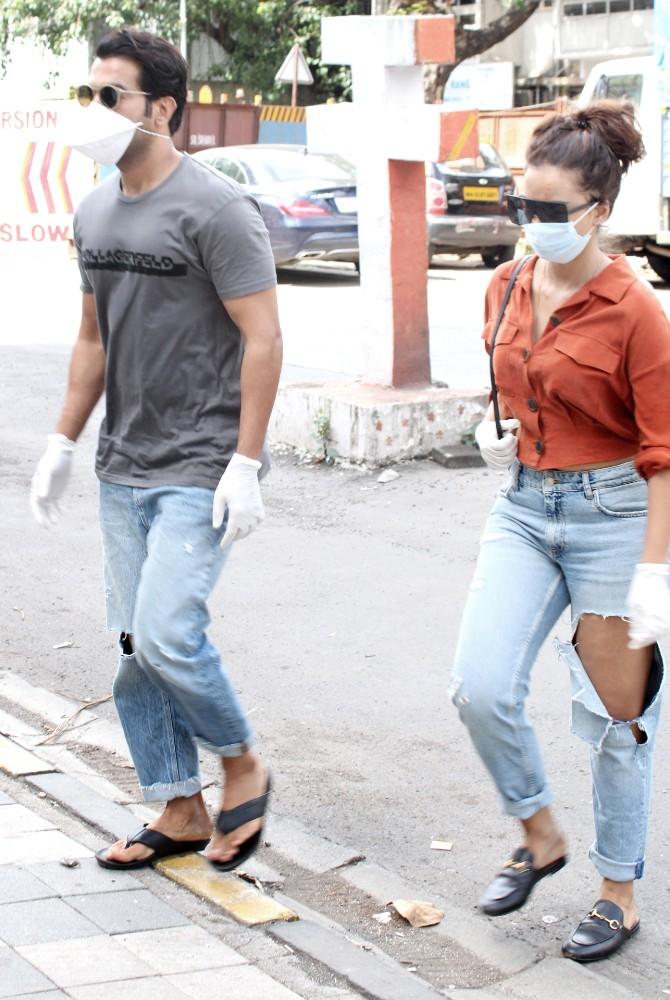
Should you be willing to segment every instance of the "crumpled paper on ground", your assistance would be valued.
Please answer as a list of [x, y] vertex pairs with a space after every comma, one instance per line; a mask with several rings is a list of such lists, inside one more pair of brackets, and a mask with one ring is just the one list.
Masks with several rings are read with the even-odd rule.
[[389, 905], [393, 907], [399, 915], [405, 919], [412, 927], [416, 928], [432, 926], [440, 923], [444, 916], [444, 912], [438, 909], [430, 903], [425, 901], [398, 899], [391, 902]]

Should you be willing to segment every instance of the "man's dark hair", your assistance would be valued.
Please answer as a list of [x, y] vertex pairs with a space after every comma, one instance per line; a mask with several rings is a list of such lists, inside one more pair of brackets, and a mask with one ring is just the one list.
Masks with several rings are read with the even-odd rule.
[[166, 40], [149, 32], [133, 29], [121, 28], [107, 35], [99, 43], [96, 50], [96, 57], [102, 59], [113, 57], [123, 57], [133, 60], [140, 68], [140, 88], [148, 93], [152, 99], [168, 96], [174, 98], [177, 106], [169, 122], [170, 135], [174, 135], [180, 126], [187, 97], [187, 86], [188, 70], [187, 63], [176, 47]]

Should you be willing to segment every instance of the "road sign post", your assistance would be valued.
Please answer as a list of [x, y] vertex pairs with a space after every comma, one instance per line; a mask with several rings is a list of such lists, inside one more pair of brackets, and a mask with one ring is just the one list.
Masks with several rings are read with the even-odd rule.
[[299, 44], [295, 42], [275, 77], [275, 82], [289, 82], [292, 86], [292, 107], [297, 106], [298, 84], [312, 85], [314, 81], [313, 76], [305, 59]]

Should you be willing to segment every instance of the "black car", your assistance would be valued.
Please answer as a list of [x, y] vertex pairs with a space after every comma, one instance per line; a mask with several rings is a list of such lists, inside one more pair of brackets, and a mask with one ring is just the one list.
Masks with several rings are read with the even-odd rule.
[[354, 167], [345, 158], [335, 154], [327, 155], [310, 153], [301, 145], [260, 144], [219, 147], [201, 150], [194, 157], [249, 188], [258, 201], [268, 230], [276, 265], [308, 258], [315, 258], [356, 262], [358, 258], [358, 233], [356, 207], [356, 183]]
[[520, 231], [508, 218], [506, 206], [506, 195], [514, 191], [514, 182], [511, 173], [495, 149], [487, 144], [481, 144], [478, 157], [442, 163], [429, 163], [426, 168], [428, 177], [443, 181], [446, 205], [429, 208], [429, 243], [430, 255], [442, 253], [480, 253], [486, 266], [493, 267], [513, 258]]

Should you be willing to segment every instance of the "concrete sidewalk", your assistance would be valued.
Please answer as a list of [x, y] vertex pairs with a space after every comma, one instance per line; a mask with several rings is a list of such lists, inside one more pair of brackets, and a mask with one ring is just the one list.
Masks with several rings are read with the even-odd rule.
[[[245, 872], [217, 874], [199, 853], [169, 859], [131, 873], [100, 869], [93, 856], [98, 847], [126, 833], [152, 814], [118, 803], [124, 794], [85, 766], [64, 746], [45, 745], [31, 725], [0, 712], [0, 812], [0, 998], [61, 997], [135, 1000], [225, 996], [227, 1000], [385, 1000], [564, 1000], [567, 996], [589, 995], [590, 1000], [642, 1000], [636, 991], [615, 984], [591, 970], [541, 954], [444, 900], [438, 900], [445, 921], [431, 931], [414, 932], [432, 940], [433, 958], [423, 958], [427, 978], [356, 931], [355, 911], [366, 898], [374, 913], [391, 898], [415, 898], [413, 885], [361, 857], [351, 859], [344, 847], [297, 830], [300, 859], [321, 874], [321, 893], [327, 894], [339, 879], [350, 903], [346, 927], [282, 890], [283, 876], [260, 859], [245, 864]], [[443, 988], [431, 981], [434, 961], [456, 969], [468, 949], [487, 982], [482, 989]], [[272, 856], [279, 845], [290, 853], [296, 830], [287, 838], [278, 817], [271, 818]], [[50, 693], [35, 691], [39, 703]]]
[[229, 1000], [300, 1000], [299, 996], [256, 967], [242, 955], [193, 922], [176, 907], [166, 903], [129, 872], [104, 872], [97, 864], [90, 849], [65, 834], [38, 813], [0, 791], [0, 997], [17, 999], [30, 996], [34, 1000], [69, 997], [81, 1000], [181, 1000], [188, 997], [203, 1000], [225, 997]]

